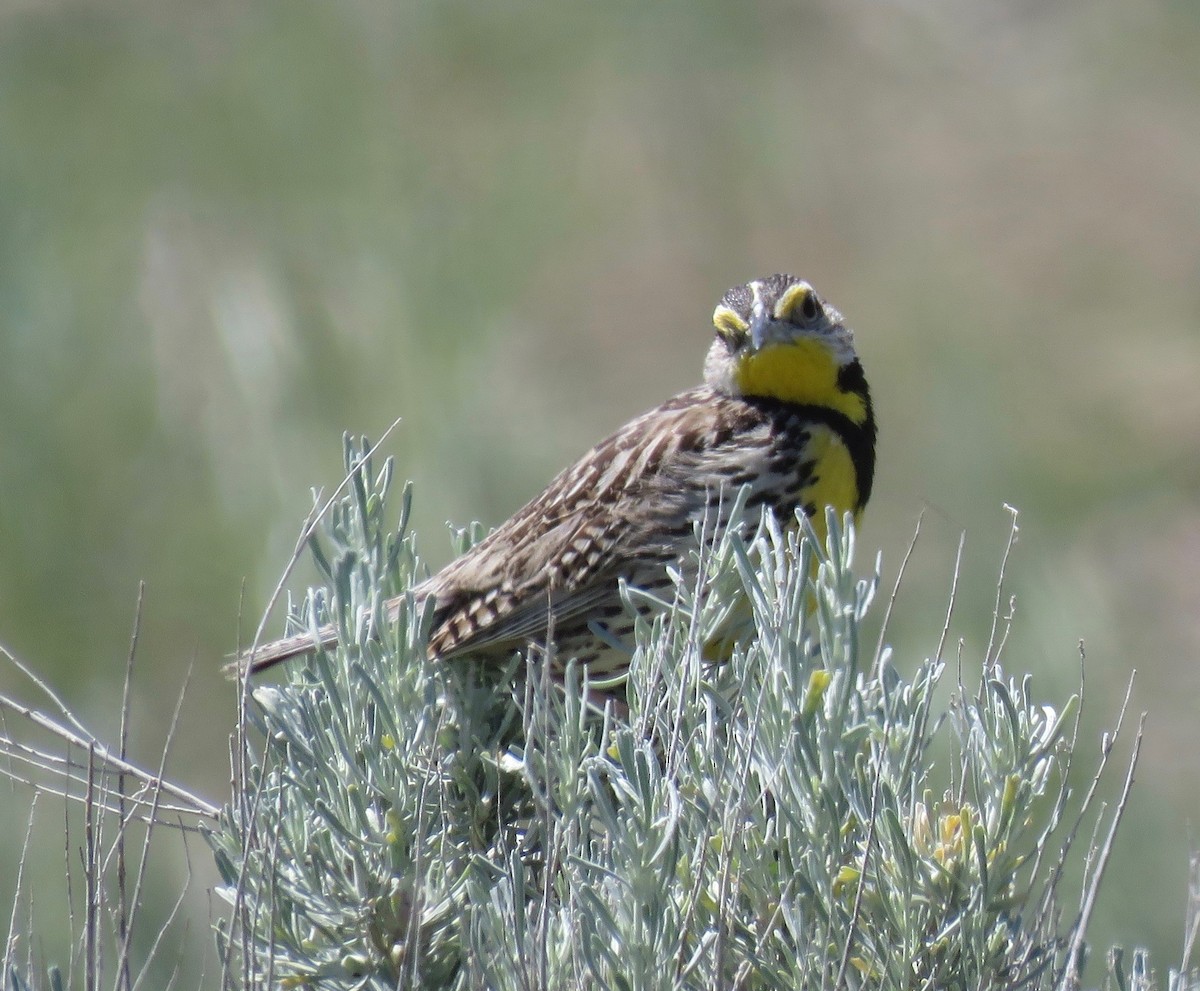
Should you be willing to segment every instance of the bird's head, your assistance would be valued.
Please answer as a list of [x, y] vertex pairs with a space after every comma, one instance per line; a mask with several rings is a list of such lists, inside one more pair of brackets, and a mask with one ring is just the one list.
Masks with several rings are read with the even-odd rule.
[[768, 398], [796, 404], [830, 406], [860, 424], [868, 417], [870, 403], [851, 331], [835, 308], [823, 301], [807, 282], [789, 275], [779, 274], [741, 285], [727, 292], [713, 313], [716, 336], [705, 363], [705, 381], [712, 389], [730, 396]]

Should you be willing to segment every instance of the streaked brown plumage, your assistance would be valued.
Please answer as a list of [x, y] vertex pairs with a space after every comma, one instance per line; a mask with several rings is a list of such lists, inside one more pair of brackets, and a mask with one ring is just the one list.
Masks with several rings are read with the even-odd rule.
[[[858, 515], [868, 499], [873, 481], [875, 425], [866, 382], [842, 317], [799, 279], [779, 275], [735, 288], [724, 296], [713, 317], [718, 331], [705, 364], [705, 384], [686, 391], [625, 425], [552, 480], [545, 490], [474, 547], [415, 589], [418, 601], [433, 595], [436, 605], [429, 643], [430, 656], [442, 659], [465, 655], [506, 657], [553, 632], [559, 658], [578, 657], [593, 674], [619, 674], [627, 667], [629, 652], [611, 643], [627, 642], [633, 625], [618, 595], [619, 580], [648, 590], [669, 586], [667, 566], [681, 562], [694, 544], [693, 525], [704, 516], [719, 534], [726, 521], [718, 514], [743, 484], [750, 487], [749, 506], [768, 505], [784, 518], [802, 506], [821, 529], [825, 504]], [[254, 673], [319, 646], [306, 634], [264, 645], [243, 660]], [[331, 626], [320, 631], [320, 647], [337, 641]], [[385, 604], [393, 619], [402, 599]]]

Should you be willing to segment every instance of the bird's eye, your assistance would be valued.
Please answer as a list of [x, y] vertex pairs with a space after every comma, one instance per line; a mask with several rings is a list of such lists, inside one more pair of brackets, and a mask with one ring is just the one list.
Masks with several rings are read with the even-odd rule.
[[822, 307], [813, 290], [806, 283], [796, 282], [791, 285], [780, 295], [773, 308], [773, 315], [776, 320], [794, 323], [813, 321], [822, 314]]

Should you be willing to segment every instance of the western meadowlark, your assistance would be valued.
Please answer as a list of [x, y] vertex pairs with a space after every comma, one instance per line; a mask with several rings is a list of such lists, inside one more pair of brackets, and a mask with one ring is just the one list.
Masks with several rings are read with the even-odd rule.
[[[704, 381], [626, 424], [553, 479], [546, 489], [478, 544], [413, 590], [418, 602], [432, 596], [435, 606], [429, 642], [430, 657], [444, 659], [462, 655], [507, 657], [552, 633], [559, 658], [577, 657], [596, 676], [618, 675], [628, 668], [629, 651], [621, 649], [634, 625], [619, 596], [619, 579], [650, 591], [671, 585], [667, 567], [679, 564], [694, 546], [693, 524], [705, 518], [719, 535], [732, 495], [747, 485], [749, 507], [769, 506], [785, 519], [801, 507], [823, 534], [825, 507], [858, 515], [868, 500], [873, 482], [876, 428], [868, 386], [848, 328], [841, 315], [802, 280], [779, 274], [730, 289], [712, 314], [716, 332], [704, 365]], [[333, 626], [263, 645], [242, 660], [252, 673], [336, 642]], [[403, 599], [386, 603], [387, 620], [394, 620]]]

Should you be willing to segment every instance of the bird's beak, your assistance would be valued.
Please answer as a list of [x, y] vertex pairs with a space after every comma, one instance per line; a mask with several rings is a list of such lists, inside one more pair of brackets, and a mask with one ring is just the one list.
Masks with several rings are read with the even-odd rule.
[[758, 351], [766, 341], [771, 317], [765, 307], [759, 305], [754, 307], [750, 322], [750, 338], [753, 351]]

